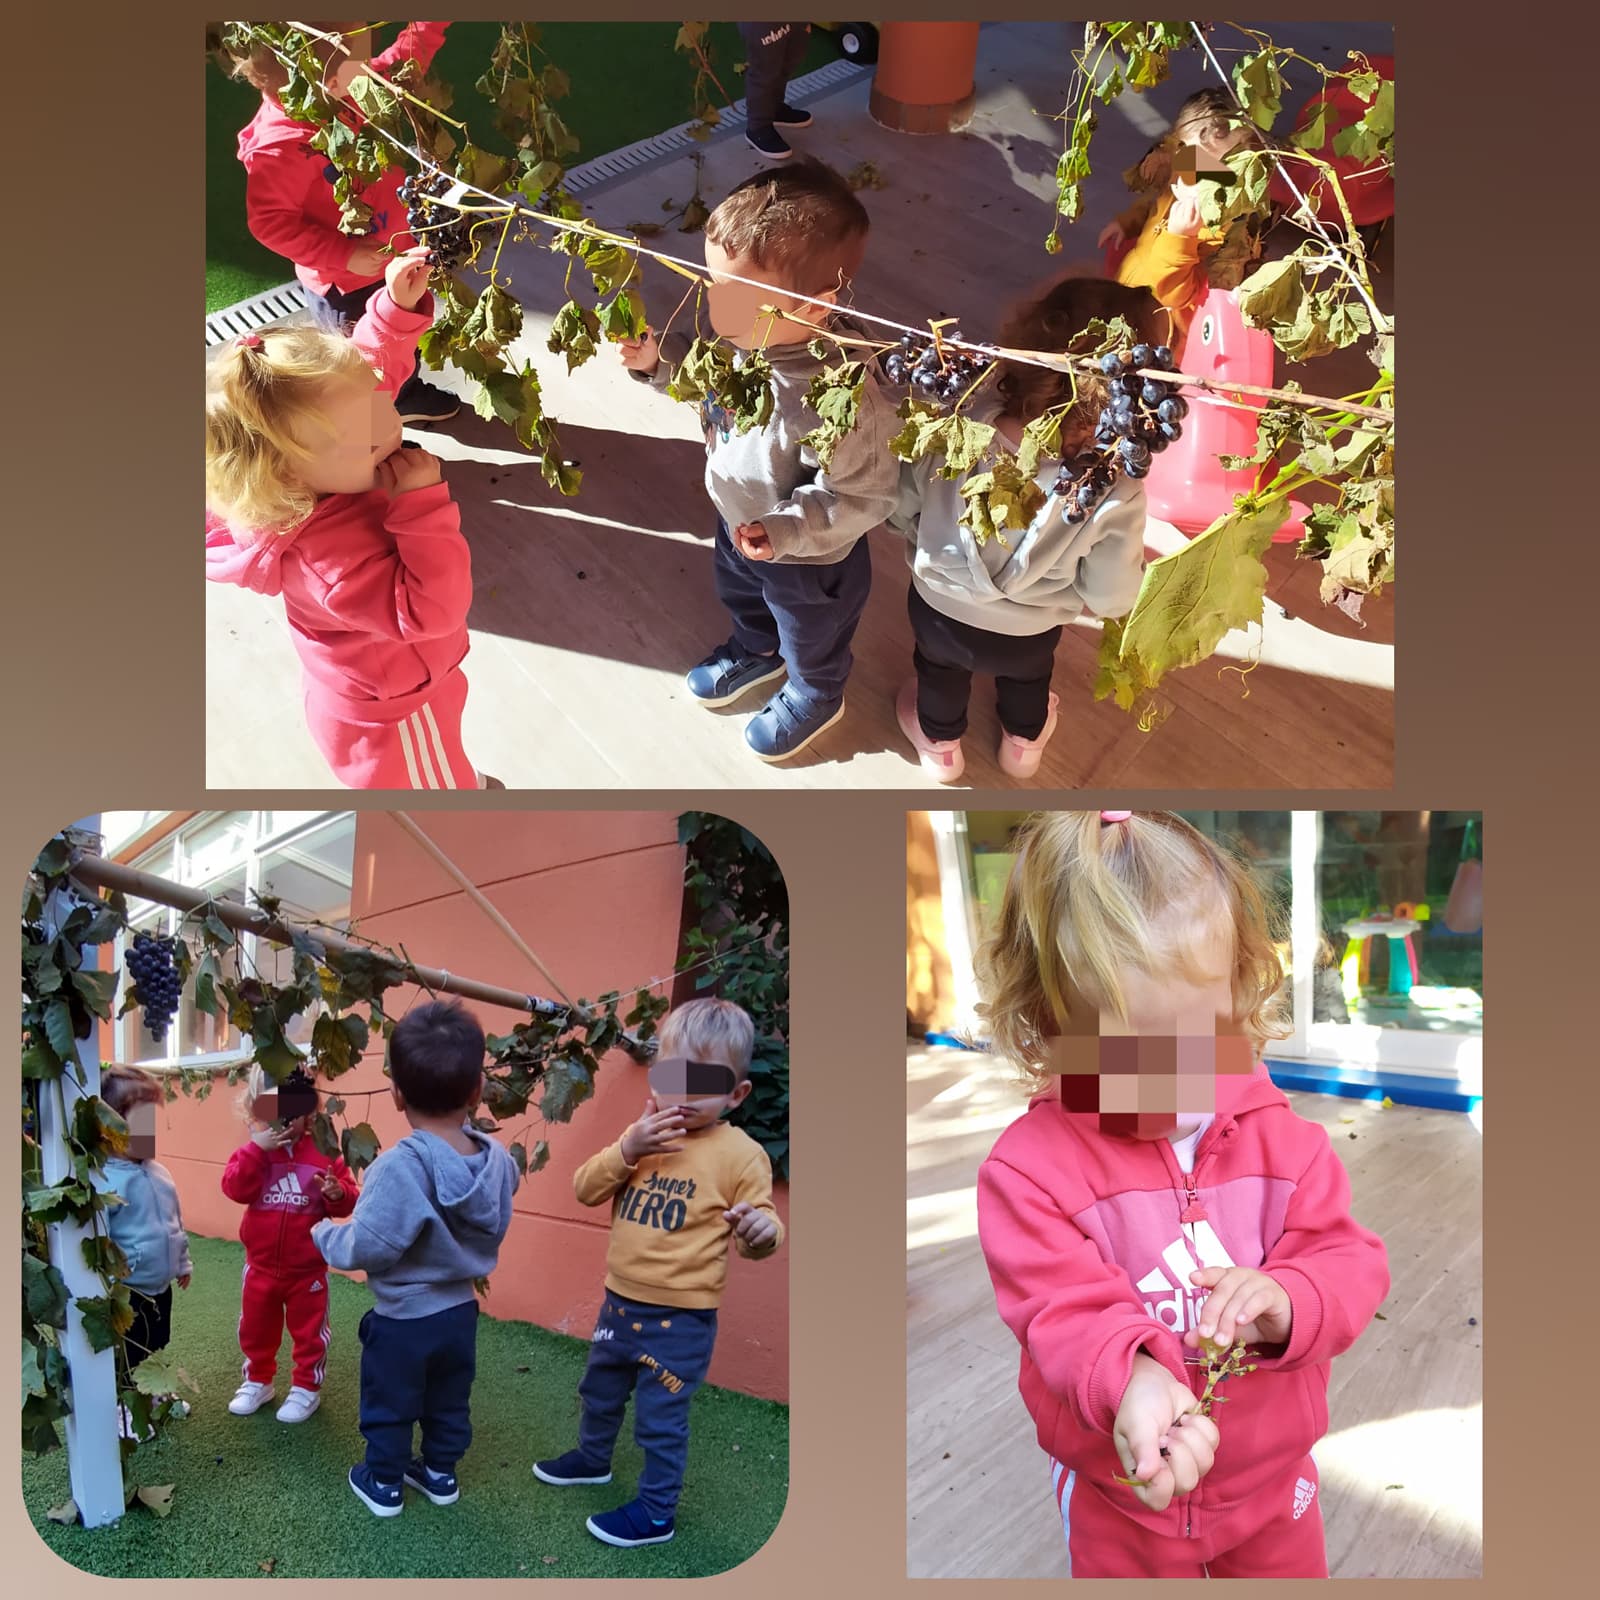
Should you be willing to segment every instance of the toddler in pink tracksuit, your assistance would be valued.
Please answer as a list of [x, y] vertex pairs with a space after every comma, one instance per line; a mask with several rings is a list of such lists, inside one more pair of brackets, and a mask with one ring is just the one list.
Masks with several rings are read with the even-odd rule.
[[[1390, 1287], [1384, 1245], [1350, 1216], [1350, 1181], [1323, 1128], [1298, 1118], [1259, 1060], [1284, 980], [1259, 895], [1242, 869], [1211, 841], [1172, 813], [1040, 813], [1024, 827], [998, 930], [979, 958], [995, 1050], [1020, 1065], [1041, 1092], [1001, 1136], [978, 1172], [979, 1235], [1002, 1317], [1022, 1344], [1020, 1387], [1050, 1465], [1075, 1577], [1327, 1577], [1313, 1445], [1327, 1429], [1329, 1362], [1357, 1340]], [[1199, 1412], [1210, 1354], [1245, 1344], [1245, 1370], [1220, 1382], [1215, 1420]]]
[[471, 583], [470, 554], [437, 457], [403, 442], [393, 396], [412, 371], [416, 338], [431, 322], [432, 307], [422, 251], [391, 260], [384, 283], [347, 339], [311, 326], [285, 325], [245, 336], [222, 350], [208, 368], [206, 577], [282, 598], [303, 671], [308, 728], [339, 780], [353, 788], [456, 789], [483, 786], [461, 743]]

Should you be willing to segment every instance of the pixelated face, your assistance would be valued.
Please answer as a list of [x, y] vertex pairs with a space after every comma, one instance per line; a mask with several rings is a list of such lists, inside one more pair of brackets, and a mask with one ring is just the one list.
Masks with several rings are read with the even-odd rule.
[[130, 1159], [138, 1161], [153, 1159], [156, 1148], [156, 1105], [147, 1101], [138, 1103], [130, 1108], [125, 1118], [130, 1131], [128, 1154]]
[[1225, 165], [1225, 157], [1245, 143], [1246, 134], [1242, 126], [1209, 124], [1193, 134], [1174, 152], [1172, 164], [1173, 176], [1192, 183], [1199, 176], [1228, 178], [1232, 171]]
[[[706, 295], [708, 316], [714, 331], [744, 350], [800, 342], [812, 336], [807, 322], [778, 317], [761, 308], [773, 307], [814, 322], [825, 309], [794, 298], [771, 270], [744, 256], [732, 256], [708, 238], [703, 246], [710, 280]], [[751, 283], [730, 281], [735, 277], [755, 281]]]
[[1072, 1014], [1061, 1035], [1051, 1040], [1046, 1069], [1059, 1074], [1061, 1102], [1070, 1111], [1097, 1112], [1103, 1132], [1151, 1141], [1192, 1128], [1215, 1110], [1217, 1077], [1252, 1073], [1255, 1053], [1235, 1020], [1230, 977], [1220, 976], [1193, 981], [1181, 976], [1131, 972], [1122, 977], [1128, 1015], [1120, 1017], [1098, 1008], [1080, 994], [1068, 992]]
[[309, 453], [295, 468], [301, 483], [317, 495], [366, 493], [377, 486], [377, 465], [402, 446], [401, 423], [390, 394], [380, 387], [370, 372], [332, 380], [324, 387], [316, 406], [321, 415], [296, 427], [296, 437]]
[[297, 1138], [303, 1135], [316, 1106], [315, 1090], [294, 1086], [286, 1086], [281, 1088], [269, 1088], [252, 1101], [252, 1113], [257, 1121], [287, 1130]]
[[744, 1099], [747, 1086], [741, 1083], [735, 1070], [725, 1063], [672, 1057], [659, 1059], [652, 1064], [649, 1074], [650, 1087], [659, 1110], [675, 1106], [682, 1112], [687, 1130], [710, 1126]]

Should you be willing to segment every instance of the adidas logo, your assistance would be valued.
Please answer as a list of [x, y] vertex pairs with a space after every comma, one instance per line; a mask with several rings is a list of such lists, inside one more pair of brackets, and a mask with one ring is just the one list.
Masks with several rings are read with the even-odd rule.
[[1310, 1505], [1316, 1492], [1316, 1485], [1302, 1477], [1297, 1479], [1294, 1494], [1293, 1520], [1298, 1521]]
[[302, 1209], [308, 1207], [311, 1202], [293, 1170], [289, 1170], [262, 1192], [258, 1204], [266, 1208], [279, 1209]]

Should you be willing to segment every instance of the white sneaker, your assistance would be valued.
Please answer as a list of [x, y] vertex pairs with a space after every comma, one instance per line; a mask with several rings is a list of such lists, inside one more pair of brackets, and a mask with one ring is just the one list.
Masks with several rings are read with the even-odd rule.
[[275, 1413], [277, 1420], [284, 1423], [298, 1423], [308, 1419], [320, 1406], [320, 1392], [293, 1385], [284, 1402]]
[[239, 1388], [228, 1404], [229, 1413], [239, 1416], [249, 1416], [276, 1397], [271, 1383], [259, 1383], [246, 1380]]

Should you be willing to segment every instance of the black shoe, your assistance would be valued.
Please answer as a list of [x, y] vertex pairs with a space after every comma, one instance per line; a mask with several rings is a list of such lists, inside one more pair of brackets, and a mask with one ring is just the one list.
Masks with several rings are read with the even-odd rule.
[[430, 423], [447, 420], [457, 415], [462, 407], [457, 396], [425, 382], [413, 381], [403, 386], [396, 399], [396, 409], [402, 424]]
[[771, 125], [761, 128], [748, 128], [746, 135], [747, 143], [765, 159], [773, 161], [787, 160], [793, 156], [792, 148]]
[[789, 128], [805, 128], [812, 125], [813, 118], [810, 112], [804, 109], [793, 107], [784, 103], [774, 115], [773, 123], [776, 127]]

